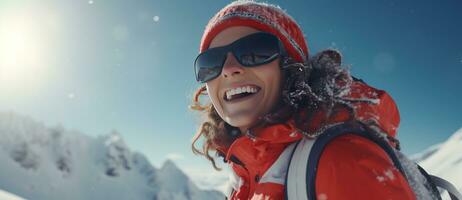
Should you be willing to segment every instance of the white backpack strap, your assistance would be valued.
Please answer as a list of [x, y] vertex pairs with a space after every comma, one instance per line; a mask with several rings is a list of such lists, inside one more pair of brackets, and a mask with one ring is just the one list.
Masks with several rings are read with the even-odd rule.
[[[259, 183], [274, 183], [278, 184], [285, 185], [289, 163], [292, 157], [295, 148], [298, 143], [294, 142], [286, 147], [275, 162], [271, 166], [263, 175], [259, 181]], [[241, 177], [240, 177], [231, 169], [229, 174], [228, 187], [226, 194], [227, 199], [230, 199], [234, 191], [239, 191], [240, 187], [243, 185], [243, 181]]]
[[286, 178], [287, 174], [288, 164], [290, 161], [292, 153], [296, 145], [296, 143], [294, 142], [286, 147], [283, 152], [282, 152], [278, 158], [264, 174], [260, 180], [259, 183], [275, 183], [283, 185], [285, 185]]
[[306, 181], [307, 174], [308, 156], [314, 143], [317, 140], [315, 139], [304, 138], [298, 142], [292, 153], [292, 156], [289, 162], [287, 178], [286, 179], [286, 200], [308, 200], [307, 191], [307, 179]]

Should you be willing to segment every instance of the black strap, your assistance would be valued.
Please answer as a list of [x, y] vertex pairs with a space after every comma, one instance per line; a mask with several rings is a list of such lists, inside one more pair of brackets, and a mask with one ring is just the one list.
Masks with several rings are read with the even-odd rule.
[[309, 186], [307, 190], [308, 199], [312, 200], [316, 200], [316, 190], [315, 186], [316, 174], [317, 167], [322, 153], [327, 144], [337, 137], [347, 134], [352, 134], [363, 137], [372, 141], [378, 145], [388, 154], [394, 165], [404, 176], [406, 176], [400, 162], [391, 146], [384, 140], [378, 136], [374, 134], [369, 134], [370, 130], [365, 128], [366, 126], [359, 122], [347, 122], [337, 125], [333, 126], [324, 131], [317, 139], [312, 148], [308, 159], [307, 174], [306, 181]]
[[452, 200], [461, 200], [462, 198], [462, 194], [449, 182], [441, 178], [436, 176], [430, 175], [431, 179], [436, 186], [446, 189], [450, 196]]
[[438, 200], [442, 200], [441, 196], [437, 188], [437, 187], [432, 180], [431, 175], [430, 175], [419, 165], [417, 165], [420, 172], [426, 179], [427, 180], [427, 184], [424, 186], [430, 191], [431, 191]]

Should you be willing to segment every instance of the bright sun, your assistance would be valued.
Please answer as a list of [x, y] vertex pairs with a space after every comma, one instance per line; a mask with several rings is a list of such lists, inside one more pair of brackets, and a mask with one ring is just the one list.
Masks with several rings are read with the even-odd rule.
[[32, 16], [29, 14], [21, 14], [22, 12], [0, 13], [0, 90], [19, 90], [27, 88], [40, 82], [45, 70], [46, 63], [45, 62], [46, 45], [41, 37], [43, 36], [43, 31], [37, 22], [38, 21], [37, 16]]

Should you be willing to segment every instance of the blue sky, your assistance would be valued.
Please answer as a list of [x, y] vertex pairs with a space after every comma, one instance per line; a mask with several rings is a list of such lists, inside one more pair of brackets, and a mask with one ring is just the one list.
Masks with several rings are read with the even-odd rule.
[[[199, 168], [208, 170], [207, 162], [191, 153], [190, 142], [199, 122], [197, 115], [187, 109], [193, 92], [199, 86], [194, 79], [192, 64], [197, 53], [202, 32], [210, 17], [231, 1], [207, 0], [141, 0], [137, 1], [107, 0], [60, 1], [56, 0], [26, 1], [0, 0], [0, 58], [6, 61], [0, 63], [0, 111], [11, 111], [30, 116], [51, 126], [60, 124], [69, 129], [75, 129], [92, 136], [106, 134], [113, 129], [118, 130], [132, 150], [143, 152], [157, 167], [168, 157], [174, 157], [183, 168]], [[314, 1], [291, 0], [287, 1], [267, 1], [279, 5], [298, 21], [304, 32], [312, 55], [325, 48], [335, 48], [343, 52], [344, 64], [351, 65], [352, 74], [375, 87], [388, 91], [396, 101], [401, 113], [401, 124], [398, 135], [405, 153], [412, 154], [421, 151], [430, 145], [443, 141], [451, 134], [462, 127], [461, 83], [462, 65], [462, 23], [461, 0], [434, 1], [430, 0], [417, 1], [377, 0], [334, 1], [330, 0]]]

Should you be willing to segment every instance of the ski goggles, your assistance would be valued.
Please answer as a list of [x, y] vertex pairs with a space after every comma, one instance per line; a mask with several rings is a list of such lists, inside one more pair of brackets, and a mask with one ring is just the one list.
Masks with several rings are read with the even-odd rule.
[[275, 35], [264, 32], [258, 32], [239, 39], [228, 45], [209, 49], [199, 54], [195, 60], [194, 65], [196, 80], [199, 82], [204, 83], [214, 79], [220, 75], [227, 57], [228, 52], [231, 52], [239, 63], [241, 65], [245, 67], [254, 67], [266, 64], [272, 62], [277, 58], [286, 54], [282, 43]]

